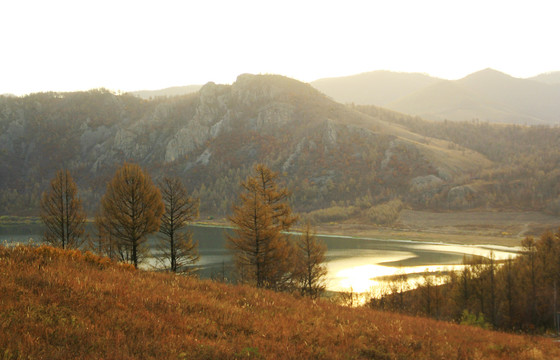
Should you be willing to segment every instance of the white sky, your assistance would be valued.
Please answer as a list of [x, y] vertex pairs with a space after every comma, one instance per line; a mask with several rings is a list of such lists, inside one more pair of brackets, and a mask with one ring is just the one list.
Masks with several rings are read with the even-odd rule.
[[1, 0], [0, 5], [0, 93], [22, 94], [41, 91], [70, 91], [104, 87], [115, 90], [157, 89], [172, 86], [208, 83], [232, 83], [240, 73], [275, 73], [306, 81], [383, 69], [396, 71], [421, 72], [444, 78], [455, 79], [488, 67], [519, 77], [527, 77], [550, 71], [560, 70], [560, 1], [431, 0], [337, 1], [284, 0], [280, 1], [206, 0], [184, 1], [98, 0]]

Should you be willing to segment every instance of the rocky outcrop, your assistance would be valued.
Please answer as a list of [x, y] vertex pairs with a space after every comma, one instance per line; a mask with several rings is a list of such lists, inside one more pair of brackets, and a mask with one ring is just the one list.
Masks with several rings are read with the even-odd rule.
[[210, 135], [210, 127], [204, 125], [193, 121], [190, 121], [188, 125], [179, 130], [167, 144], [165, 154], [165, 161], [170, 162], [174, 161], [194, 150], [208, 139]]
[[229, 93], [229, 88], [223, 85], [217, 85], [213, 83], [208, 83], [200, 89], [198, 102], [196, 106], [195, 115], [191, 118], [186, 118], [182, 119], [182, 125], [167, 143], [164, 158], [165, 162], [172, 162], [184, 156], [198, 148], [208, 140], [218, 135], [218, 134], [231, 119], [231, 113], [227, 108]]
[[322, 139], [325, 144], [326, 147], [331, 147], [335, 145], [337, 141], [337, 129], [336, 131], [335, 125], [333, 121], [329, 119], [328, 118], [325, 122], [324, 126], [323, 135]]
[[262, 107], [264, 108], [259, 109], [256, 119], [252, 123], [252, 129], [256, 131], [261, 130], [268, 128], [272, 128], [276, 129], [279, 127], [285, 126], [294, 120], [294, 107], [288, 104], [274, 103]]
[[86, 156], [93, 148], [95, 146], [103, 143], [110, 139], [113, 135], [113, 131], [108, 127], [104, 126], [100, 126], [96, 128], [90, 128], [86, 123], [82, 127], [83, 134], [80, 137], [80, 141], [82, 156]]

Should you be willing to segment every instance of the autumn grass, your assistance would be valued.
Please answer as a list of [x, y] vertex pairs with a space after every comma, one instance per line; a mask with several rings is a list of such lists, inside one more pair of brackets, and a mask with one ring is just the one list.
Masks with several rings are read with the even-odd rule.
[[244, 286], [236, 286], [169, 274], [138, 271], [127, 265], [120, 265], [88, 253], [65, 251], [44, 246], [38, 247], [19, 246], [11, 248], [0, 247], [0, 359], [226, 359], [538, 359], [560, 358], [560, 348], [549, 339], [507, 334], [430, 320], [374, 311], [366, 308], [346, 308], [324, 301], [314, 301]]

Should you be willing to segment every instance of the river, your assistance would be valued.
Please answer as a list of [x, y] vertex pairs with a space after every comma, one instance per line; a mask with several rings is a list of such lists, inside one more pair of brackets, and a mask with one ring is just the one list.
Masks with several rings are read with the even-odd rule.
[[[358, 293], [379, 289], [391, 275], [406, 273], [412, 280], [427, 271], [442, 271], [460, 268], [464, 254], [490, 257], [491, 250], [497, 260], [516, 256], [519, 248], [484, 245], [458, 245], [441, 243], [398, 240], [384, 240], [369, 238], [358, 238], [347, 236], [317, 235], [327, 246], [326, 263], [328, 271], [326, 282], [327, 289], [333, 291], [352, 291]], [[190, 227], [194, 238], [198, 242], [200, 259], [198, 264], [200, 278], [231, 278], [233, 270], [231, 253], [225, 248], [227, 228], [211, 226], [196, 225]], [[0, 227], [0, 243], [13, 243], [40, 242], [43, 227], [39, 224], [21, 225]], [[92, 230], [90, 225], [87, 230]]]

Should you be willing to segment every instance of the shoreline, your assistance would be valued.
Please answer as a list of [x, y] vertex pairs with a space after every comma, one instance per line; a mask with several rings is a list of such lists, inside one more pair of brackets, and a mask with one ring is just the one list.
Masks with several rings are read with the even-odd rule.
[[[323, 223], [315, 226], [315, 233], [320, 236], [330, 236], [369, 239], [426, 242], [440, 244], [518, 247], [526, 235], [540, 236], [544, 229], [553, 229], [558, 228], [550, 218], [543, 220], [536, 218], [530, 218], [518, 219], [519, 214], [529, 214], [526, 212], [502, 213], [500, 219], [491, 219], [495, 213], [478, 213], [468, 212], [451, 214], [457, 218], [449, 219], [450, 213], [435, 213], [404, 210], [400, 220], [394, 227], [382, 227], [353, 220], [349, 220], [342, 222]], [[40, 225], [40, 220], [36, 217], [1, 216], [0, 221], [0, 228], [8, 228], [19, 225], [35, 226]], [[224, 218], [214, 218], [192, 222], [192, 226], [232, 228], [231, 224]], [[301, 227], [293, 227], [293, 232], [299, 232]], [[511, 215], [510, 221], [505, 222], [503, 216], [507, 217]], [[474, 215], [479, 218], [463, 220]], [[431, 217], [439, 218], [435, 221]], [[91, 223], [92, 218], [87, 221]]]
[[[510, 248], [520, 246], [523, 237], [498, 236], [470, 233], [459, 234], [441, 231], [419, 230], [414, 230], [399, 228], [383, 228], [365, 224], [353, 223], [337, 223], [335, 224], [320, 224], [315, 226], [316, 235], [319, 236], [363, 239], [395, 241], [411, 241], [438, 244], [465, 245], [488, 246], [501, 246]], [[207, 220], [207, 221], [192, 222], [192, 226], [211, 227], [233, 228], [228, 222], [221, 220]], [[292, 231], [294, 233], [299, 233], [299, 228], [295, 227]]]

